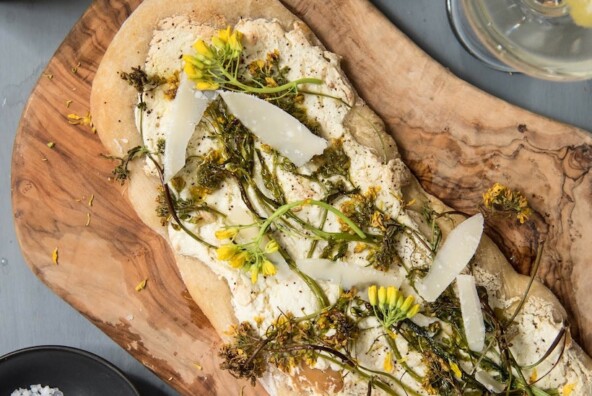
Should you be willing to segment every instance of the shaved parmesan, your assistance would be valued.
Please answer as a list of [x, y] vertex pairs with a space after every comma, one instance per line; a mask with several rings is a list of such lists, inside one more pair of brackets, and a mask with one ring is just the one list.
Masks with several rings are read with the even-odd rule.
[[315, 279], [320, 280], [327, 281], [338, 284], [345, 289], [349, 289], [355, 286], [359, 288], [373, 284], [386, 287], [391, 286], [400, 287], [403, 278], [398, 274], [387, 273], [367, 267], [362, 267], [351, 263], [338, 261], [333, 261], [326, 259], [297, 259], [296, 264], [303, 272]]
[[240, 120], [242, 124], [265, 143], [278, 151], [298, 167], [304, 165], [315, 155], [322, 154], [327, 146], [326, 140], [313, 134], [298, 120], [278, 107], [255, 96], [236, 92], [220, 92], [230, 112]]
[[504, 391], [506, 387], [506, 385], [494, 379], [490, 374], [485, 371], [478, 371], [475, 375], [476, 380], [483, 385], [491, 392], [498, 394]]
[[483, 315], [474, 277], [470, 275], [458, 275], [456, 279], [464, 328], [468, 345], [471, 350], [478, 352], [482, 352], [485, 342], [485, 327], [483, 319]]
[[185, 164], [187, 146], [209, 103], [210, 99], [200, 92], [193, 88], [194, 84], [183, 73], [175, 97], [168, 112], [163, 116], [163, 127], [165, 134], [166, 141], [163, 161], [164, 171], [164, 181], [168, 182]]
[[418, 292], [427, 302], [434, 302], [440, 295], [446, 289], [465, 267], [476, 252], [478, 246], [482, 235], [484, 219], [481, 212], [464, 221], [451, 231], [440, 250], [437, 253], [429, 272], [418, 285]]

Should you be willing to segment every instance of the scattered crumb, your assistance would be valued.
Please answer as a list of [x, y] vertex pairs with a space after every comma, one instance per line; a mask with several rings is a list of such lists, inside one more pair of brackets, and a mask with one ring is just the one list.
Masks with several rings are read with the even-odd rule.
[[136, 291], [139, 292], [146, 288], [148, 279], [147, 278], [138, 283], [137, 286], [135, 288]]
[[529, 130], [528, 129], [526, 124], [520, 124], [517, 126], [517, 130], [521, 133], [524, 133]]
[[50, 80], [52, 80], [54, 76], [52, 75], [54, 74], [46, 73], [42, 75]]
[[81, 66], [81, 62], [78, 62], [75, 66], [71, 68], [72, 73], [75, 74], [78, 72], [78, 68]]
[[91, 214], [89, 211], [87, 214], [87, 219], [85, 225], [87, 228], [90, 224], [91, 220]]
[[197, 369], [197, 370], [201, 371], [203, 368], [199, 363], [195, 362], [193, 364]]
[[130, 313], [130, 315], [129, 313], [126, 317], [126, 320], [131, 321], [134, 319], [134, 315]]
[[66, 106], [68, 109], [73, 102], [73, 100], [66, 100]]
[[88, 206], [91, 207], [93, 206], [94, 198], [94, 194], [91, 194], [91, 195], [88, 202]]
[[50, 148], [51, 149], [55, 147], [55, 143], [51, 141], [46, 144], [48, 148]]
[[44, 161], [48, 161], [48, 159], [44, 157], [40, 160]]

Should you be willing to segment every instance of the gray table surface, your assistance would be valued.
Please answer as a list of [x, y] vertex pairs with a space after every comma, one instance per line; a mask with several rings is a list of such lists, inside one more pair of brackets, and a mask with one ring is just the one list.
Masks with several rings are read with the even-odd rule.
[[[177, 395], [174, 391], [112, 341], [67, 304], [57, 297], [30, 272], [24, 261], [15, 236], [10, 198], [10, 173], [12, 145], [21, 113], [31, 90], [57, 47], [91, 1], [87, 0], [58, 0], [48, 1], [0, 1], [0, 137], [4, 143], [0, 145], [0, 355], [24, 347], [47, 344], [69, 345], [87, 350], [102, 356], [122, 369], [132, 380], [144, 395]], [[436, 59], [460, 77], [489, 92], [527, 109], [592, 131], [592, 81], [572, 83], [556, 83], [543, 81], [516, 74], [510, 75], [490, 70], [466, 53], [456, 40], [448, 25], [444, 0], [373, 0], [375, 4], [400, 28]]]

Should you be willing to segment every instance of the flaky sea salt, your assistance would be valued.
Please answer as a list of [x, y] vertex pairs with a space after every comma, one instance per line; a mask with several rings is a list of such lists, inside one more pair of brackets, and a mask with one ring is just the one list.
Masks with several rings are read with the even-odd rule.
[[27, 389], [20, 388], [15, 390], [11, 393], [11, 396], [65, 396], [58, 388], [51, 388], [48, 386], [42, 386], [39, 384], [35, 385], [32, 385]]

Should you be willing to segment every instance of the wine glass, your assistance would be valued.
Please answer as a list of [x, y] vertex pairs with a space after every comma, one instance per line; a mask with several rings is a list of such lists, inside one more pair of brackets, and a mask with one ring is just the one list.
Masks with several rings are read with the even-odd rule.
[[559, 81], [592, 79], [592, 0], [446, 0], [451, 24], [459, 40], [471, 54], [497, 70], [522, 72], [535, 77]]

